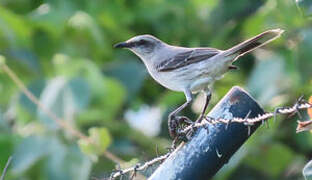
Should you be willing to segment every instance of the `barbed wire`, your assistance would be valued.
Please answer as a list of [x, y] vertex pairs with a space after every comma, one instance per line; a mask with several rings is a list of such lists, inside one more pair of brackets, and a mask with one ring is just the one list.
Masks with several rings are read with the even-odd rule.
[[122, 176], [128, 173], [133, 172], [133, 174], [131, 178], [132, 179], [135, 175], [137, 171], [141, 171], [144, 170], [149, 167], [155, 164], [156, 163], [163, 161], [169, 157], [172, 152], [171, 151], [161, 156], [155, 158], [149, 161], [148, 161], [141, 165], [140, 164], [136, 164], [135, 166], [122, 170], [117, 170], [110, 175], [109, 179], [114, 179], [120, 176]]
[[[293, 114], [298, 114], [299, 118], [302, 119], [302, 115], [300, 114], [299, 110], [302, 110], [312, 108], [312, 104], [303, 99], [302, 95], [293, 106], [289, 107], [280, 107], [275, 109], [274, 112], [265, 112], [264, 114], [260, 114], [256, 117], [252, 118], [248, 118], [251, 112], [248, 112], [245, 118], [239, 118], [235, 117], [231, 119], [215, 118], [210, 117], [206, 116], [200, 123], [194, 123], [183, 128], [179, 133], [183, 134], [187, 134], [191, 131], [193, 131], [198, 128], [203, 127], [205, 128], [208, 124], [213, 125], [220, 123], [227, 124], [226, 129], [230, 123], [242, 123], [247, 126], [248, 126], [248, 134], [250, 134], [250, 127], [256, 123], [261, 122], [265, 122], [269, 119], [273, 117], [275, 122], [277, 114], [278, 115], [283, 115], [290, 114], [290, 116], [295, 115]], [[117, 170], [111, 174], [110, 178], [108, 179], [114, 179], [127, 173], [133, 172], [132, 177], [136, 174], [137, 171], [145, 170], [147, 168], [158, 162], [165, 161], [163, 160], [167, 159], [173, 152], [172, 148], [171, 151], [170, 151], [164, 155], [160, 156], [142, 164], [142, 165], [138, 164], [133, 167], [128, 168], [123, 170]]]
[[235, 123], [233, 122], [239, 123], [243, 123], [247, 126], [249, 127], [259, 122], [266, 122], [264, 121], [273, 117], [275, 122], [276, 120], [276, 115], [287, 114], [293, 115], [298, 113], [299, 119], [302, 119], [302, 116], [299, 111], [300, 110], [312, 108], [312, 104], [303, 99], [302, 95], [292, 107], [282, 107], [276, 108], [274, 112], [265, 112], [264, 114], [260, 114], [256, 117], [252, 118], [249, 118], [250, 111], [245, 118], [239, 118], [235, 117], [231, 119], [218, 118], [214, 118], [207, 116], [199, 123], [195, 123], [186, 127], [182, 130], [181, 129], [180, 133], [185, 134], [194, 129], [195, 128], [203, 127], [209, 124], [213, 125], [216, 124], [221, 123], [229, 125], [231, 123]]

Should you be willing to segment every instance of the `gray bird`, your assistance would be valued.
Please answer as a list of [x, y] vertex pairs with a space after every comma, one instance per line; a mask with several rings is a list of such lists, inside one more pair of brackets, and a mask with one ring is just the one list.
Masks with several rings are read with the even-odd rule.
[[151, 76], [160, 84], [170, 90], [184, 92], [186, 98], [186, 102], [171, 113], [168, 118], [168, 123], [169, 133], [172, 138], [176, 138], [177, 134], [176, 130], [179, 124], [177, 114], [191, 103], [193, 99], [193, 94], [197, 93], [201, 91], [206, 95], [206, 101], [202, 113], [196, 122], [200, 122], [204, 116], [206, 109], [211, 97], [211, 92], [209, 86], [215, 81], [221, 79], [226, 72], [230, 69], [236, 69], [236, 67], [232, 65], [238, 58], [251, 51], [266, 44], [279, 37], [284, 31], [280, 29], [275, 29], [266, 31], [243, 42], [227, 50], [220, 50], [213, 48], [190, 48], [174, 46], [168, 44], [151, 35], [142, 35], [136, 36], [124, 42], [119, 43], [114, 46], [116, 48], [127, 48], [137, 55], [142, 60]]

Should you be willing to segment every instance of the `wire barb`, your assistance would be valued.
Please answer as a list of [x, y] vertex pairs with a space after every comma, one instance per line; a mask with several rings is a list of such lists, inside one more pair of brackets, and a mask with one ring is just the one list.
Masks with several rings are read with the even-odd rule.
[[133, 172], [130, 178], [130, 180], [133, 180], [137, 173], [139, 167], [140, 167], [139, 163], [138, 165], [137, 163], [133, 169]]
[[161, 156], [155, 158], [151, 160], [146, 162], [143, 164], [137, 164], [133, 167], [128, 168], [126, 169], [113, 172], [110, 176], [110, 179], [112, 180], [116, 178], [131, 172], [133, 172], [133, 174], [131, 176], [132, 179], [136, 174], [139, 171], [145, 170], [147, 168], [155, 164], [156, 163], [161, 162], [168, 158], [171, 154], [173, 152], [169, 152]]
[[312, 104], [311, 104], [304, 100], [302, 95], [292, 107], [279, 107], [274, 110], [274, 112], [267, 112], [261, 115], [260, 114], [256, 117], [252, 118], [249, 118], [250, 114], [250, 112], [247, 114], [245, 118], [239, 118], [235, 117], [231, 119], [217, 118], [208, 117], [208, 116], [204, 118], [203, 119], [201, 123], [196, 123], [190, 126], [185, 127], [184, 129], [179, 132], [184, 133], [189, 132], [191, 128], [193, 128], [204, 127], [208, 125], [214, 125], [220, 123], [226, 124], [228, 126], [229, 123], [235, 123], [233, 122], [239, 123], [243, 123], [247, 126], [251, 126], [258, 122], [268, 123], [267, 120], [273, 117], [275, 122], [277, 115], [284, 114], [296, 114], [296, 112], [301, 119], [301, 115], [299, 111], [305, 109], [312, 108]]

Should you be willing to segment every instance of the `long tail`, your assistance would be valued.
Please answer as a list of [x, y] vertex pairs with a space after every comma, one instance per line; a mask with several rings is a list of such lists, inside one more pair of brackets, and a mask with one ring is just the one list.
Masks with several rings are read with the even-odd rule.
[[274, 30], [269, 30], [262, 33], [243, 42], [225, 51], [225, 56], [230, 56], [234, 55], [235, 58], [232, 60], [234, 61], [239, 57], [251, 51], [268, 43], [281, 36], [280, 35], [285, 31], [281, 29], [272, 29]]

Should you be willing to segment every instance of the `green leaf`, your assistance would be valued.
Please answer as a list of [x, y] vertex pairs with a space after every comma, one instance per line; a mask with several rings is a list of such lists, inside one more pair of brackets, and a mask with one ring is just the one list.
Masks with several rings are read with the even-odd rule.
[[89, 175], [91, 170], [92, 163], [90, 159], [82, 153], [76, 145], [74, 145], [67, 147], [63, 145], [53, 149], [53, 153], [51, 153], [46, 162], [45, 170], [47, 173], [48, 179], [52, 180], [56, 179], [61, 180], [66, 180], [70, 179], [77, 180], [85, 180], [89, 179]]
[[139, 161], [137, 158], [135, 158], [131, 159], [131, 160], [121, 164], [120, 167], [121, 165], [121, 169], [124, 169], [132, 167], [136, 165]]
[[92, 142], [91, 144], [91, 142], [84, 139], [80, 139], [78, 142], [79, 145], [82, 151], [83, 152], [88, 155], [99, 155], [106, 151], [107, 147], [111, 144], [111, 137], [108, 130], [105, 128], [93, 128], [89, 129], [89, 138]]
[[37, 136], [32, 136], [25, 138], [15, 149], [13, 156], [14, 157], [12, 163], [12, 170], [13, 172], [18, 174], [22, 173], [28, 169], [45, 156], [49, 155], [49, 146], [54, 143], [47, 141], [46, 137]]
[[39, 163], [39, 159], [42, 164], [44, 165], [40, 167], [40, 170], [45, 172], [47, 179], [51, 180], [55, 179], [64, 180], [71, 179], [80, 180], [84, 180], [88, 179], [91, 168], [91, 162], [88, 157], [81, 153], [76, 145], [71, 145], [67, 146], [60, 141], [54, 137], [40, 136], [31, 136], [24, 139], [15, 149], [15, 153], [13, 154], [12, 169], [13, 173], [18, 175], [24, 173], [29, 170], [35, 165]]
[[68, 6], [68, 1], [60, 2], [58, 7], [51, 5], [54, 1], [50, 1], [52, 2], [41, 4], [34, 12], [30, 13], [29, 18], [31, 21], [37, 28], [42, 30], [46, 32], [52, 37], [57, 37], [61, 36], [64, 31], [66, 22], [67, 22], [69, 18], [74, 12], [73, 8], [70, 6]]
[[0, 132], [8, 132], [10, 128], [9, 129], [9, 125], [8, 122], [4, 120], [2, 111], [1, 110], [0, 108]]
[[173, 107], [178, 105], [176, 104], [183, 103], [185, 101], [185, 97], [183, 93], [179, 93], [171, 91], [168, 91], [164, 93], [163, 94], [160, 98], [159, 100], [159, 104], [164, 107]]
[[88, 13], [81, 11], [77, 11], [69, 20], [68, 22], [69, 26], [79, 33], [83, 33], [83, 31], [86, 31], [90, 36], [97, 44], [97, 46], [102, 46], [102, 48], [105, 44], [104, 45], [105, 40], [98, 26], [95, 22], [92, 16], [91, 17]]
[[247, 87], [250, 94], [258, 100], [260, 104], [268, 104], [272, 98], [278, 95], [286, 89], [291, 87], [291, 82], [289, 78], [286, 74], [284, 62], [282, 57], [275, 55], [271, 55], [266, 57], [261, 57], [261, 59], [252, 72], [248, 80]]
[[74, 103], [77, 110], [82, 110], [89, 104], [90, 98], [90, 90], [89, 85], [84, 79], [77, 77], [70, 80], [69, 80], [67, 85], [69, 90], [70, 91], [73, 98]]
[[126, 92], [125, 89], [118, 80], [108, 77], [104, 75], [96, 64], [89, 60], [83, 59], [73, 59], [66, 55], [62, 54], [58, 54], [54, 56], [53, 61], [55, 62], [56, 68], [58, 73], [63, 75], [66, 77], [74, 77], [78, 74], [85, 79], [86, 82], [88, 82], [88, 88], [90, 91], [90, 103], [92, 108], [85, 109], [82, 116], [84, 121], [89, 123], [93, 120], [112, 120], [116, 115], [120, 109], [125, 99]]
[[3, 129], [1, 121], [1, 116], [0, 118], [0, 130], [1, 134], [0, 139], [0, 168], [1, 168], [0, 172], [2, 171], [5, 166], [5, 164], [7, 161], [8, 157], [12, 155], [14, 150], [14, 146], [18, 141], [18, 137], [14, 135], [7, 133]]
[[[254, 1], [244, 0], [237, 1], [227, 0], [223, 0], [219, 1], [218, 5], [213, 11], [211, 14], [210, 18], [210, 22], [214, 27], [215, 28], [219, 28], [217, 27], [222, 26], [231, 20], [238, 20], [245, 19], [253, 13], [254, 13], [263, 5], [265, 1], [263, 0]], [[223, 10], [226, 9], [226, 11]]]
[[[293, 136], [295, 141], [296, 147], [297, 145], [299, 149], [300, 148], [301, 151], [308, 152], [311, 150], [312, 146], [312, 137], [310, 133], [308, 133], [302, 132], [304, 133], [299, 133], [297, 134], [293, 133]], [[308, 117], [304, 116], [305, 119], [308, 119]], [[295, 129], [295, 125], [294, 128], [292, 129]], [[304, 115], [306, 115], [305, 113]]]
[[298, 46], [297, 57], [296, 59], [299, 67], [298, 68], [299, 71], [303, 82], [308, 82], [311, 80], [312, 74], [312, 70], [311, 72], [312, 67], [312, 63], [311, 59], [312, 53], [311, 49], [312, 47], [312, 32], [311, 28], [306, 28], [308, 29], [302, 29], [299, 35], [302, 40], [299, 44]]
[[310, 0], [296, 0], [296, 3], [298, 8], [304, 16], [312, 16], [312, 1]]
[[[23, 108], [25, 108], [28, 112], [32, 114], [36, 114], [37, 109], [37, 105], [36, 105], [30, 100], [29, 99], [24, 93], [20, 92], [19, 101], [19, 102]], [[33, 82], [28, 85], [27, 88], [30, 92], [38, 98], [39, 98], [41, 93], [45, 86], [46, 82], [42, 79], [41, 79]]]
[[30, 72], [35, 74], [39, 74], [41, 71], [42, 70], [40, 65], [39, 64], [39, 60], [34, 51], [31, 50], [27, 48], [11, 48], [7, 53], [7, 57], [16, 62], [24, 69], [26, 69]]
[[[59, 77], [51, 80], [47, 85], [40, 96], [40, 100], [43, 105], [47, 108], [53, 112], [57, 117], [62, 118], [66, 120], [73, 120], [75, 114], [82, 110], [86, 106], [87, 106], [89, 102], [90, 92], [88, 84], [81, 78], [75, 78], [67, 80], [63, 77]], [[49, 128], [53, 129], [57, 129], [58, 127], [56, 123], [50, 116], [38, 109], [38, 116], [41, 121], [46, 124]]]
[[[1, 48], [3, 45], [7, 45], [12, 48], [15, 47], [22, 45], [27, 46], [30, 42], [30, 37], [31, 31], [30, 24], [26, 23], [25, 19], [24, 18], [19, 16], [0, 6], [0, 39], [2, 39], [0, 46]], [[3, 46], [6, 47], [8, 46]]]
[[[147, 73], [145, 69], [144, 65], [141, 64], [134, 61], [129, 61], [120, 63], [122, 62], [117, 63], [115, 62], [111, 64], [110, 65], [108, 69], [107, 67], [105, 73], [109, 76], [111, 76], [121, 81], [121, 82], [127, 89], [128, 98], [131, 100], [131, 98], [135, 97], [135, 96], [142, 86], [143, 82], [146, 77]], [[128, 76], [131, 75], [131, 78]]]
[[294, 156], [294, 154], [287, 146], [280, 144], [269, 144], [255, 152], [250, 152], [246, 157], [244, 161], [248, 165], [260, 171], [264, 172], [272, 177], [278, 177], [278, 175], [282, 173], [288, 166], [291, 162]]

